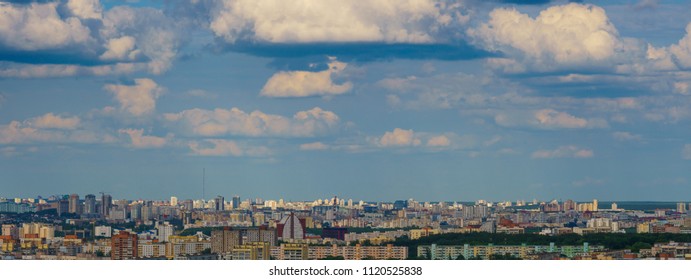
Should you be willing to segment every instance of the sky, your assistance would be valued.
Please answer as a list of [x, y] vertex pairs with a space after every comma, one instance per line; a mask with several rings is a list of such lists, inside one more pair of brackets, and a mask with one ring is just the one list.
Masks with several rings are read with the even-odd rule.
[[64, 1], [0, 1], [0, 197], [26, 197], [107, 192], [115, 198], [133, 199], [202, 198], [203, 179], [206, 199], [216, 196], [296, 200], [311, 200], [336, 196], [368, 201], [407, 199], [440, 201], [571, 199], [691, 201], [691, 24], [689, 1], [497, 1], [378, 0], [374, 1], [308, 0]]

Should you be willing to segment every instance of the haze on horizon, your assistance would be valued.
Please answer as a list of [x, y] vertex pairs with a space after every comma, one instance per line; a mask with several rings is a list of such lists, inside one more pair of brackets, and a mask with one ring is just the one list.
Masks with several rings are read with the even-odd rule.
[[688, 1], [446, 1], [424, 0], [338, 1], [221, 0], [199, 1], [60, 1], [0, 1], [0, 197], [33, 197], [40, 195], [107, 192], [120, 199], [201, 198], [202, 169], [206, 168], [206, 197], [239, 195], [244, 198], [307, 200], [337, 196], [368, 201], [406, 199], [450, 201], [560, 199], [615, 201], [691, 201], [691, 5]]

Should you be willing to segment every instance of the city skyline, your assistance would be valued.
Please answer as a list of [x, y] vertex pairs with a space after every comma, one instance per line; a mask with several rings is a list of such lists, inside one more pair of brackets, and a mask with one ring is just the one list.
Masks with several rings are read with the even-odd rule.
[[443, 1], [427, 0], [356, 2], [332, 1], [297, 2], [236, 0], [220, 1], [59, 1], [0, 1], [0, 75], [0, 197], [33, 197], [58, 193], [87, 195], [105, 192], [116, 198], [164, 199], [171, 194], [182, 198], [263, 197], [291, 200], [339, 196], [376, 201], [416, 198], [425, 201], [474, 201], [480, 199], [496, 201], [571, 199], [582, 201], [691, 201], [691, 36], [691, 3], [684, 1]]

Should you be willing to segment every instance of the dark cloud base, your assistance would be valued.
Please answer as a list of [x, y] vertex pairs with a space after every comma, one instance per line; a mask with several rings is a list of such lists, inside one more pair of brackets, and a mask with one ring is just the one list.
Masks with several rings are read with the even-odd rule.
[[67, 64], [71, 65], [94, 66], [108, 64], [98, 60], [95, 56], [90, 57], [85, 55], [71, 52], [30, 52], [6, 50], [0, 49], [0, 61], [13, 62], [31, 64]]
[[221, 48], [217, 48], [215, 52], [238, 52], [260, 57], [272, 58], [277, 59], [268, 66], [285, 70], [295, 70], [305, 67], [306, 63], [313, 63], [317, 61], [324, 61], [327, 55], [337, 57], [339, 61], [361, 63], [399, 59], [424, 60], [442, 60], [446, 61], [469, 60], [498, 56], [498, 54], [479, 49], [464, 43], [455, 45], [447, 44], [397, 44], [375, 43], [327, 43], [305, 44], [260, 44], [240, 43], [233, 45], [227, 45]]

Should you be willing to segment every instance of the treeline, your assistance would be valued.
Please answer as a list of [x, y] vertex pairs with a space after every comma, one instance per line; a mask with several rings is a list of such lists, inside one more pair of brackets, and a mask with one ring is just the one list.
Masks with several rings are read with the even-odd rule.
[[626, 233], [601, 233], [581, 235], [575, 234], [568, 234], [552, 236], [548, 236], [535, 234], [497, 234], [482, 232], [478, 233], [454, 233], [433, 235], [414, 240], [404, 237], [398, 239], [392, 243], [397, 246], [408, 246], [410, 255], [417, 255], [417, 245], [428, 245], [432, 244], [443, 245], [486, 245], [490, 244], [499, 245], [549, 245], [552, 241], [557, 246], [561, 246], [570, 245], [579, 246], [586, 242], [590, 245], [601, 245], [608, 249], [613, 250], [630, 249], [635, 252], [641, 249], [647, 249], [656, 243], [665, 243], [670, 241], [683, 242], [691, 242], [691, 234], [652, 233], [650, 234]]

